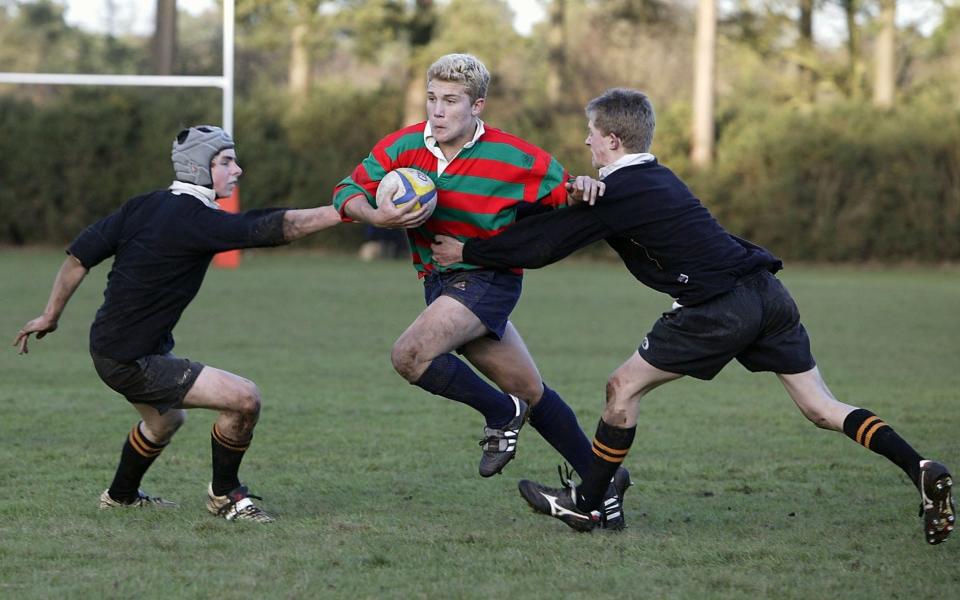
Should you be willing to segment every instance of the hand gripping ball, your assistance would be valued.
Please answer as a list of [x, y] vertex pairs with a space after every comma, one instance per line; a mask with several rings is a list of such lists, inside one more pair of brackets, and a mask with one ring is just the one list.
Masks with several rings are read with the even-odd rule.
[[388, 173], [380, 182], [377, 191], [377, 203], [390, 199], [397, 207], [415, 201], [416, 207], [412, 210], [418, 210], [421, 206], [431, 214], [435, 208], [437, 196], [435, 184], [428, 175], [414, 168], [398, 168]]

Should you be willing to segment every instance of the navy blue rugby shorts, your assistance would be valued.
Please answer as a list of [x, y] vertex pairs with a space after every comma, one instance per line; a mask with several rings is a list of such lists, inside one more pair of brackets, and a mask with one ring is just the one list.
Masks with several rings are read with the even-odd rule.
[[799, 318], [799, 311], [791, 295], [775, 276], [764, 270], [742, 277], [732, 290], [702, 304], [677, 308], [661, 315], [638, 349], [641, 357], [653, 366], [662, 370], [708, 380], [716, 376], [726, 364], [735, 359], [750, 371], [757, 372], [765, 371], [781, 374], [796, 374], [812, 369], [816, 364], [811, 352], [808, 335]]
[[448, 296], [458, 301], [475, 314], [489, 331], [488, 337], [498, 340], [502, 339], [510, 315], [519, 300], [522, 289], [522, 275], [502, 271], [481, 269], [479, 270], [456, 271], [441, 273], [433, 272], [424, 277], [424, 287], [425, 301], [428, 306], [441, 296]]
[[148, 355], [128, 363], [101, 356], [91, 350], [91, 356], [98, 375], [110, 388], [124, 396], [131, 403], [152, 405], [161, 415], [173, 408], [180, 408], [184, 398], [194, 384], [204, 365], [185, 358], [179, 358], [170, 353], [159, 355]]

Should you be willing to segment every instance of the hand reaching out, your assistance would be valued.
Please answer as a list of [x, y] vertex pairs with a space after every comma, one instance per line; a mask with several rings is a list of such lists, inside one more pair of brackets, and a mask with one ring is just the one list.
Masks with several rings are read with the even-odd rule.
[[51, 319], [45, 315], [41, 315], [25, 324], [23, 328], [18, 333], [12, 345], [18, 347], [18, 354], [25, 354], [29, 352], [28, 347], [28, 341], [31, 334], [36, 333], [37, 339], [42, 339], [46, 334], [51, 333], [57, 329], [58, 325], [57, 321]]

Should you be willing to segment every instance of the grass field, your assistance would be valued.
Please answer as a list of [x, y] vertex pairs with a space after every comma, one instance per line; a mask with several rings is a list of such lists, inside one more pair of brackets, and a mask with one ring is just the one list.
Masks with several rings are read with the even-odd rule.
[[[264, 396], [264, 412], [241, 475], [279, 520], [272, 527], [229, 523], [210, 517], [203, 508], [213, 413], [192, 411], [185, 426], [145, 478], [145, 490], [181, 502], [179, 511], [99, 513], [96, 498], [108, 484], [135, 412], [96, 378], [86, 351], [87, 329], [101, 297], [107, 265], [94, 269], [69, 306], [58, 330], [21, 357], [9, 346], [0, 356], [0, 598], [616, 598], [903, 598], [960, 596], [960, 538], [933, 548], [923, 542], [915, 492], [900, 470], [841, 435], [815, 429], [797, 411], [772, 375], [752, 375], [733, 363], [713, 383], [683, 380], [655, 391], [643, 403], [636, 442], [627, 462], [637, 484], [627, 496], [628, 531], [577, 535], [560, 523], [531, 513], [515, 491], [520, 477], [556, 482], [557, 455], [529, 428], [521, 437], [518, 459], [499, 477], [483, 481], [476, 473], [482, 422], [474, 412], [405, 384], [389, 365], [390, 344], [422, 307], [421, 287], [403, 262], [363, 264], [349, 257], [266, 251], [248, 254], [238, 272], [213, 271], [176, 331], [177, 353], [256, 380]], [[960, 269], [869, 269], [796, 267], [781, 276], [798, 300], [823, 373], [838, 398], [878, 412], [921, 452], [960, 469], [960, 317]], [[628, 356], [670, 300], [638, 286], [620, 265], [572, 262], [530, 273], [515, 319], [549, 384], [565, 396], [592, 437], [608, 373]], [[0, 254], [1, 333], [9, 345], [20, 325], [43, 309], [61, 252], [4, 250]]]

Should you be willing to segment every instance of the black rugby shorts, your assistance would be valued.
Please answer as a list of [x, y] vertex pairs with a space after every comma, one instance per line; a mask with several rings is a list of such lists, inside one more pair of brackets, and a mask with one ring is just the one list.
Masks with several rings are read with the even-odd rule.
[[110, 388], [124, 396], [130, 403], [147, 404], [153, 406], [161, 415], [173, 408], [180, 408], [182, 401], [197, 379], [204, 365], [169, 353], [162, 355], [147, 355], [129, 363], [116, 361], [90, 351], [97, 374]]
[[716, 376], [726, 364], [735, 359], [752, 372], [766, 371], [781, 374], [803, 373], [815, 366], [807, 333], [800, 320], [798, 308], [787, 290], [772, 273], [762, 270], [740, 279], [732, 290], [702, 304], [674, 309], [660, 317], [637, 350], [642, 358], [658, 369], [707, 380]]

